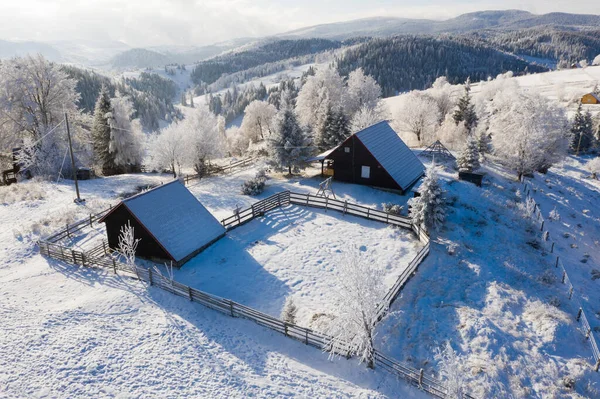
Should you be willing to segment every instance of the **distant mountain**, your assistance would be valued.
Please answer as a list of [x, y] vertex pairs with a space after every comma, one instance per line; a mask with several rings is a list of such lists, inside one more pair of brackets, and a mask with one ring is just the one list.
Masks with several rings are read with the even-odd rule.
[[134, 48], [118, 54], [111, 59], [110, 63], [112, 67], [121, 69], [130, 68], [144, 68], [161, 67], [171, 63], [174, 61], [169, 56], [159, 52], [141, 48]]
[[359, 36], [382, 37], [401, 34], [421, 34], [462, 33], [484, 29], [518, 29], [549, 25], [583, 28], [597, 28], [600, 24], [600, 16], [559, 13], [536, 15], [522, 10], [505, 10], [501, 11], [483, 11], [464, 14], [454, 18], [443, 21], [386, 17], [379, 17], [362, 19], [344, 22], [318, 25], [295, 30], [276, 35], [285, 38], [326, 38], [339, 40]]
[[64, 60], [60, 52], [50, 44], [30, 41], [22, 41], [24, 42], [0, 40], [0, 59], [5, 59], [20, 56], [40, 54], [51, 61], [60, 62]]

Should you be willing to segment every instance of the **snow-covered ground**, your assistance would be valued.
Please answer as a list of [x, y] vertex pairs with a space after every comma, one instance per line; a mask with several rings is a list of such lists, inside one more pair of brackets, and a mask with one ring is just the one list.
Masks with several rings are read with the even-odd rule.
[[[541, 250], [539, 226], [535, 227], [525, 214], [521, 197], [516, 193], [520, 186], [515, 178], [493, 164], [486, 167], [488, 183], [481, 188], [465, 182], [455, 181], [455, 171], [442, 172], [450, 204], [448, 221], [440, 233], [433, 237], [431, 253], [405, 288], [392, 308], [393, 314], [378, 327], [378, 344], [383, 352], [412, 363], [414, 367], [429, 369], [434, 365], [433, 356], [435, 348], [448, 339], [462, 357], [461, 365], [469, 381], [470, 391], [481, 397], [545, 398], [550, 397], [600, 397], [600, 376], [590, 368], [594, 362], [591, 349], [576, 321], [577, 304], [569, 300], [553, 255]], [[564, 222], [572, 228], [570, 242], [579, 242], [581, 253], [565, 245], [576, 260], [571, 264], [580, 269], [585, 266], [586, 289], [594, 305], [594, 312], [598, 311], [598, 281], [590, 280], [590, 269], [598, 266], [598, 219], [590, 214], [600, 206], [597, 185], [579, 183], [581, 168], [577, 161], [569, 160], [548, 174], [556, 199], [570, 210], [562, 209]], [[592, 254], [584, 265], [579, 263], [586, 251]], [[549, 205], [542, 205], [545, 214], [552, 209]], [[566, 387], [572, 377], [574, 388]]]
[[[43, 258], [34, 251], [33, 241], [40, 235], [116, 202], [119, 195], [134, 192], [141, 186], [171, 180], [168, 175], [126, 175], [81, 182], [81, 191], [87, 206], [73, 204], [74, 190], [70, 184], [27, 182], [9, 187], [0, 187], [0, 243], [0, 314], [0, 397], [13, 398], [45, 397], [60, 398], [105, 397], [359, 397], [392, 397], [425, 398], [424, 394], [380, 370], [370, 370], [353, 360], [340, 359], [330, 360], [326, 354], [244, 320], [230, 318], [126, 277], [116, 276], [107, 271], [74, 267]], [[198, 195], [204, 193], [204, 200], [217, 215], [228, 216], [236, 204], [246, 206], [257, 199], [238, 195], [240, 183], [254, 174], [255, 170], [247, 170], [225, 178], [209, 178], [193, 184], [191, 189]], [[370, 205], [395, 199], [396, 195], [358, 186], [341, 184], [334, 187], [338, 196]], [[320, 179], [295, 178], [290, 180], [270, 179], [268, 189], [261, 198], [286, 188], [314, 193]], [[324, 222], [335, 215], [323, 214], [315, 218]], [[254, 228], [262, 229], [265, 220], [256, 222]]]

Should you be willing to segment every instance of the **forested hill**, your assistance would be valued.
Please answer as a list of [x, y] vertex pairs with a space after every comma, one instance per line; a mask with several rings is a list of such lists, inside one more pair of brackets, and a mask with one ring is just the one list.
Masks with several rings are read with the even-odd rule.
[[588, 30], [573, 30], [543, 27], [503, 32], [486, 32], [482, 34], [473, 34], [479, 37], [483, 37], [490, 45], [511, 53], [553, 60], [557, 62], [562, 59], [572, 63], [583, 59], [591, 60], [600, 53], [600, 29]]
[[313, 54], [328, 50], [340, 48], [342, 46], [342, 42], [323, 39], [302, 39], [300, 40], [281, 40], [267, 43], [255, 48], [226, 54], [198, 63], [191, 73], [191, 79], [196, 84], [204, 83], [209, 84], [214, 82], [223, 75], [240, 71], [264, 64], [278, 61], [309, 54]]
[[507, 71], [512, 71], [516, 74], [527, 72], [542, 72], [548, 70], [544, 67], [537, 66], [488, 46], [484, 42], [461, 37], [398, 36], [390, 38], [373, 39], [348, 50], [338, 61], [338, 67], [341, 74], [346, 75], [358, 67], [363, 68], [364, 72], [376, 79], [382, 89], [384, 96], [392, 96], [399, 92], [426, 89], [440, 76], [446, 76], [451, 83], [462, 83], [469, 77], [474, 81], [483, 80]]
[[122, 94], [131, 97], [135, 111], [134, 117], [139, 118], [145, 131], [157, 130], [161, 119], [169, 119], [180, 116], [180, 112], [174, 107], [172, 102], [178, 91], [177, 85], [172, 81], [150, 73], [141, 73], [137, 78], [128, 78], [117, 81], [95, 72], [71, 66], [62, 66], [63, 70], [73, 79], [77, 81], [76, 90], [80, 96], [77, 106], [82, 110], [89, 113], [93, 112], [102, 85], [106, 85], [112, 97], [118, 89]]

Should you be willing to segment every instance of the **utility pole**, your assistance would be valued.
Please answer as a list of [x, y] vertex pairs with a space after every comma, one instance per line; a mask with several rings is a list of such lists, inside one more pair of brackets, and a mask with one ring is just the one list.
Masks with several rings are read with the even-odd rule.
[[65, 113], [65, 121], [68, 138], [69, 149], [70, 151], [70, 156], [72, 168], [74, 179], [77, 197], [74, 202], [78, 203], [85, 202], [85, 200], [80, 198], [79, 185], [78, 187], [77, 172], [75, 166], [75, 161], [73, 152], [72, 143], [69, 126], [67, 113]]

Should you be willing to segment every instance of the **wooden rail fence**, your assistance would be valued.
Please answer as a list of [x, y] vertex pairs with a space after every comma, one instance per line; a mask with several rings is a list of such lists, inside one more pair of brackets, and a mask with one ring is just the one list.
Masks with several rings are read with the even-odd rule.
[[[105, 268], [117, 273], [124, 272], [161, 289], [232, 317], [244, 318], [310, 346], [327, 351], [332, 341], [332, 337], [314, 330], [289, 323], [228, 299], [204, 292], [170, 279], [151, 269], [128, 265], [115, 259], [105, 241], [85, 252], [71, 249], [57, 242], [88, 226], [112, 209], [110, 208], [71, 225], [38, 242], [39, 248], [42, 255], [76, 265]], [[257, 202], [250, 207], [222, 220], [222, 225], [229, 230], [237, 227], [278, 207], [294, 204], [332, 210], [398, 226], [412, 230], [425, 245], [398, 278], [396, 282], [386, 295], [380, 310], [382, 317], [393, 302], [402, 288], [428, 254], [430, 249], [429, 237], [423, 229], [412, 225], [410, 218], [388, 214], [382, 211], [344, 201], [284, 191]], [[440, 380], [425, 375], [422, 369], [418, 370], [406, 364], [374, 351], [373, 365], [401, 378], [436, 398], [449, 399], [447, 390]], [[349, 352], [349, 345], [340, 342], [335, 349], [337, 353]], [[474, 399], [471, 395], [465, 394], [464, 399]]]

